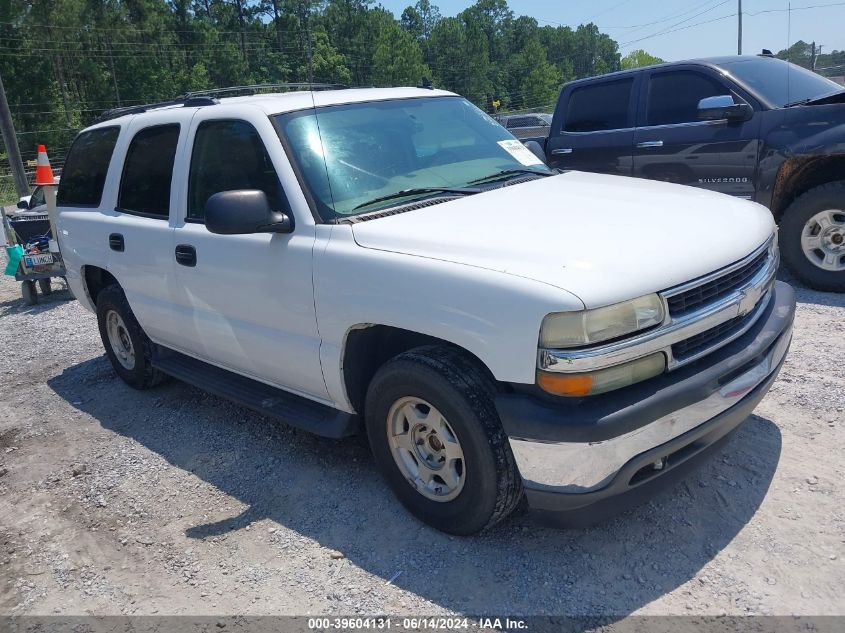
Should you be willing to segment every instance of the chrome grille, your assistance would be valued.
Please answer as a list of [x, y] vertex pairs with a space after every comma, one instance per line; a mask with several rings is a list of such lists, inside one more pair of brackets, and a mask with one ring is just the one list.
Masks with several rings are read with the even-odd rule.
[[672, 317], [682, 316], [702, 306], [729, 295], [735, 290], [745, 284], [764, 267], [769, 256], [769, 250], [765, 249], [759, 253], [756, 257], [744, 265], [721, 276], [673, 296], [667, 297], [669, 313]]
[[690, 356], [705, 348], [712, 342], [729, 335], [740, 329], [746, 322], [755, 318], [755, 314], [751, 313], [733, 318], [701, 333], [679, 342], [672, 345], [672, 352], [675, 359], [681, 361]]

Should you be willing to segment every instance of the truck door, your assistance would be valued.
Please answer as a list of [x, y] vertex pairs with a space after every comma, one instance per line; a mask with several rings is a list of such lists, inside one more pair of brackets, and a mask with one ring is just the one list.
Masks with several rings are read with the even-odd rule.
[[760, 114], [756, 109], [753, 116], [745, 121], [703, 121], [698, 119], [698, 103], [708, 97], [729, 96], [737, 103], [745, 102], [753, 105], [751, 99], [728, 84], [725, 78], [707, 68], [695, 67], [676, 69], [654, 69], [645, 76], [639, 108], [640, 116], [634, 138], [634, 176], [695, 186], [736, 196], [751, 199], [755, 192], [755, 172], [758, 159]]
[[[312, 250], [316, 236], [313, 218], [291, 210], [288, 193], [281, 184], [279, 173], [286, 173], [289, 182], [297, 183], [271, 122], [263, 111], [217, 105], [199, 110], [193, 119], [182, 166], [187, 172], [179, 205], [170, 256], [181, 284], [178, 302], [179, 350], [207, 362], [314, 399], [328, 400], [319, 360], [320, 340], [317, 329], [312, 280]], [[211, 195], [225, 190], [263, 190], [274, 208], [294, 218], [294, 231], [289, 234], [260, 233], [244, 235], [222, 235], [208, 232], [204, 219], [204, 205]]]
[[139, 323], [152, 340], [163, 345], [172, 345], [179, 340], [174, 330], [173, 299], [177, 284], [170, 256], [173, 230], [170, 213], [175, 192], [173, 173], [175, 157], [184, 140], [193, 111], [187, 110], [152, 112], [145, 117], [133, 119], [115, 152], [117, 158], [125, 149], [115, 206], [105, 211], [109, 218], [99, 223], [108, 228], [108, 234], [97, 237], [98, 246], [109, 254], [108, 268], [118, 280]]
[[552, 125], [552, 129], [547, 144], [547, 162], [552, 167], [630, 176], [632, 172], [632, 149], [638, 74], [631, 75], [611, 80], [594, 80], [576, 83], [564, 89]]

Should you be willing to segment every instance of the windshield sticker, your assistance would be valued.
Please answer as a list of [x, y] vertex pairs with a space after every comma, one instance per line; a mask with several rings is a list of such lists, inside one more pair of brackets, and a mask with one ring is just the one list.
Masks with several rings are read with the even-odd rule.
[[543, 163], [539, 158], [528, 149], [518, 140], [504, 140], [497, 143], [514, 158], [523, 165], [527, 166], [542, 165]]

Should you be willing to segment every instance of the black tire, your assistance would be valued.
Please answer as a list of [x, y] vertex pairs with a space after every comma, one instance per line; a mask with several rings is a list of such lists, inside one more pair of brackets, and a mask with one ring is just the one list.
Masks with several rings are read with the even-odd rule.
[[[153, 345], [137, 321], [121, 288], [113, 284], [100, 291], [96, 300], [98, 325], [105, 351], [115, 371], [124, 382], [136, 389], [148, 389], [160, 383], [168, 377], [153, 367], [151, 363]], [[118, 358], [110, 342], [107, 330], [107, 317], [112, 311], [117, 313], [122, 321], [134, 352], [134, 363], [132, 367], [125, 367]]]
[[845, 292], [845, 271], [837, 271], [825, 270], [814, 264], [804, 252], [802, 248], [801, 239], [805, 226], [818, 212], [826, 210], [837, 210], [845, 218], [845, 181], [838, 181], [811, 189], [794, 200], [784, 212], [780, 222], [780, 247], [785, 263], [797, 278], [812, 289], [834, 292]]
[[[475, 362], [459, 350], [444, 346], [426, 346], [403, 353], [390, 360], [377, 371], [368, 389], [365, 405], [365, 417], [368, 438], [379, 470], [404, 506], [420, 520], [442, 531], [459, 535], [467, 535], [489, 528], [509, 515], [517, 506], [523, 495], [522, 481], [493, 402], [494, 388], [492, 382]], [[423, 496], [402, 472], [393, 456], [388, 437], [388, 418], [391, 407], [399, 400], [408, 397], [419, 398], [429, 403], [443, 414], [454, 431], [463, 452], [464, 486], [453, 500], [447, 501], [433, 500]]]
[[51, 295], [52, 291], [51, 279], [39, 279], [38, 282], [38, 286], [40, 290], [43, 295]]
[[35, 282], [33, 281], [23, 281], [21, 289], [24, 302], [28, 305], [36, 305], [38, 302], [38, 297]]

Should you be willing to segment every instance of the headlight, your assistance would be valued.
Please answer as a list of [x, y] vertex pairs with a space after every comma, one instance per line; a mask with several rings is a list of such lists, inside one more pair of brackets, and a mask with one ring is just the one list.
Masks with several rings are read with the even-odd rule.
[[588, 345], [620, 337], [663, 322], [664, 316], [663, 301], [656, 293], [628, 301], [596, 309], [577, 312], [555, 313], [547, 315], [543, 321], [540, 333], [540, 347], [545, 348], [564, 348]]
[[666, 367], [666, 359], [663, 353], [659, 352], [636, 360], [589, 373], [579, 374], [554, 373], [538, 371], [537, 380], [539, 386], [545, 391], [554, 395], [576, 397], [581, 396], [594, 395], [622, 388], [653, 377], [663, 373]]

